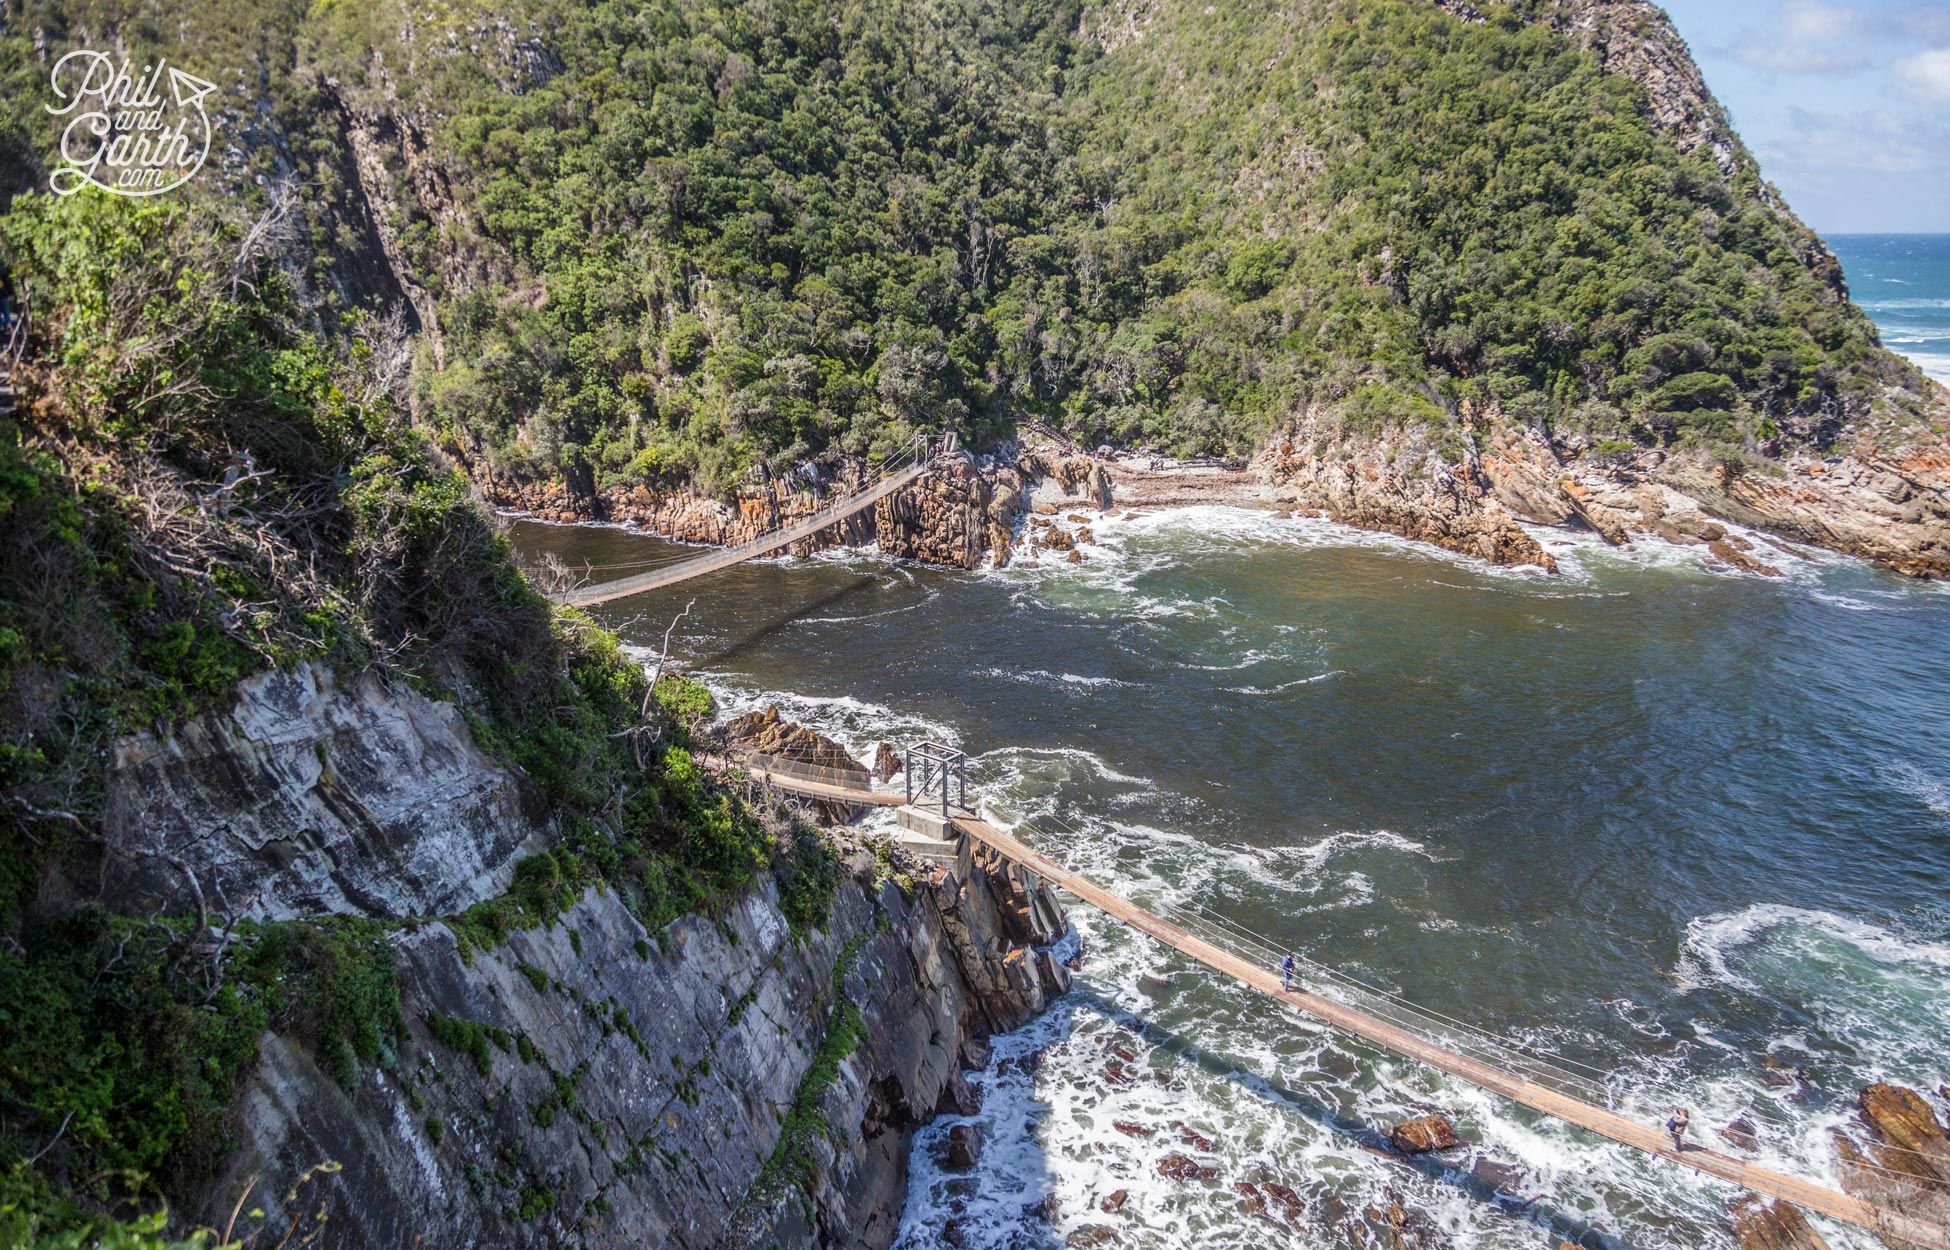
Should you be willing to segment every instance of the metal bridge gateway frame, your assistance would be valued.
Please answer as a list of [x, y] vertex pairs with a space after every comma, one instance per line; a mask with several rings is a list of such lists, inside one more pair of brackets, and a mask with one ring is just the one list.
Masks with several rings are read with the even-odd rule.
[[907, 806], [918, 806], [917, 797], [925, 801], [930, 794], [938, 794], [941, 818], [951, 820], [957, 807], [966, 809], [966, 755], [960, 751], [930, 741], [904, 751], [904, 770]]

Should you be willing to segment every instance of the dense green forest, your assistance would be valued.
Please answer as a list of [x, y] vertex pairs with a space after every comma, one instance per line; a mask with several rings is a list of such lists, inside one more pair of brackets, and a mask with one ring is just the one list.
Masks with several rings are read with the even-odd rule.
[[[584, 887], [616, 887], [652, 927], [777, 872], [794, 924], [816, 924], [835, 878], [822, 850], [711, 785], [684, 752], [704, 694], [682, 681], [652, 691], [607, 635], [548, 607], [517, 573], [463, 473], [726, 491], [756, 462], [883, 454], [917, 430], [955, 429], [982, 447], [1037, 419], [1087, 438], [1238, 455], [1303, 413], [1356, 430], [1425, 423], [1458, 456], [1481, 413], [1568, 435], [1763, 456], [1776, 440], [1821, 445], [1855, 422], [1909, 420], [1919, 384], [1838, 290], [1817, 239], [1777, 205], [1749, 159], [1686, 155], [1648, 120], [1645, 92], [1540, 23], [1546, 4], [1486, 5], [1477, 23], [1420, 0], [1100, 4], [1093, 0], [508, 0], [203, 0], [17, 0], [1, 11], [0, 264], [35, 314], [16, 410], [0, 420], [0, 1242], [153, 1245], [155, 1237], [106, 1219], [189, 1191], [224, 1149], [236, 1084], [266, 1027], [302, 1040], [342, 1079], [388, 1057], [401, 1022], [386, 927], [330, 920], [239, 928], [214, 950], [196, 917], [137, 918], [74, 902], [103, 855], [101, 807], [108, 744], [219, 703], [246, 676], [306, 660], [376, 668], [465, 708], [481, 742], [519, 766], [561, 819], [563, 843], [526, 861], [511, 891], [447, 922], [471, 944], [549, 919]], [[152, 202], [47, 193], [49, 56], [90, 45], [158, 56], [219, 83], [217, 150], [194, 185]]]
[[[1870, 323], [1842, 297], [1820, 242], [1781, 208], [1741, 150], [1726, 173], [1704, 152], [1686, 155], [1649, 120], [1645, 91], [1537, 20], [1551, 5], [1486, 5], [1473, 23], [1424, 0], [1102, 5], [1073, 0], [697, 3], [298, 4], [222, 0], [203, 23], [168, 22], [155, 4], [26, 4], [6, 43], [11, 91], [42, 88], [29, 24], [75, 39], [113, 27], [225, 82], [233, 148], [220, 174], [242, 205], [290, 188], [319, 306], [380, 310], [410, 295], [421, 326], [412, 402], [446, 448], [495, 476], [728, 489], [752, 462], [886, 451], [916, 429], [955, 428], [981, 446], [1036, 418], [1086, 438], [1237, 455], [1309, 409], [1356, 428], [1408, 422], [1459, 432], [1464, 414], [1494, 413], [1563, 435], [1752, 452], [1780, 440], [1822, 443], [1873, 409], [1902, 420], [1915, 375], [1879, 349]], [[44, 149], [48, 138], [17, 118], [16, 151]]]

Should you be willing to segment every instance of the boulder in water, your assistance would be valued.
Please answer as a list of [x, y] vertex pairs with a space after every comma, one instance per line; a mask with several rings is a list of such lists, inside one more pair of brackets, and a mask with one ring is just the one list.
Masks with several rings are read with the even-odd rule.
[[904, 762], [902, 756], [887, 743], [883, 742], [877, 745], [872, 772], [875, 779], [884, 782], [904, 770]]
[[1740, 571], [1764, 576], [1783, 577], [1781, 570], [1758, 560], [1733, 546], [1730, 539], [1712, 540], [1708, 545], [1710, 553], [1723, 563]]
[[1119, 1189], [1114, 1191], [1102, 1200], [1100, 1208], [1104, 1213], [1113, 1214], [1120, 1210], [1128, 1199], [1128, 1189]]
[[1441, 1114], [1429, 1114], [1392, 1127], [1388, 1131], [1389, 1139], [1396, 1149], [1405, 1154], [1420, 1154], [1452, 1148], [1462, 1144], [1451, 1122]]
[[1291, 1213], [1304, 1209], [1304, 1202], [1294, 1189], [1281, 1183], [1269, 1181], [1260, 1181], [1260, 1187], [1276, 1201]]
[[1829, 1250], [1828, 1245], [1812, 1227], [1799, 1208], [1784, 1202], [1767, 1202], [1750, 1195], [1735, 1201], [1731, 1206], [1734, 1236], [1742, 1250]]
[[1751, 1118], [1743, 1114], [1725, 1126], [1717, 1130], [1718, 1135], [1728, 1143], [1744, 1151], [1753, 1152], [1758, 1150], [1757, 1128]]
[[981, 1154], [982, 1142], [979, 1129], [970, 1123], [952, 1126], [948, 1134], [945, 1155], [945, 1166], [960, 1170], [972, 1169], [978, 1162]]
[[1158, 1174], [1167, 1178], [1182, 1181], [1200, 1180], [1209, 1181], [1218, 1179], [1218, 1172], [1216, 1168], [1202, 1165], [1185, 1154], [1173, 1152], [1160, 1161], [1157, 1167]]

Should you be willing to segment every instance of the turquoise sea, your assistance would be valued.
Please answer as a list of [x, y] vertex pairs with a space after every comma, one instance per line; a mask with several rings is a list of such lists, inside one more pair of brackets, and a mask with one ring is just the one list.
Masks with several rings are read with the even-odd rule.
[[1843, 264], [1853, 299], [1870, 315], [1880, 330], [1885, 346], [1911, 360], [1936, 380], [1950, 384], [1950, 234], [1899, 234], [1891, 235], [1831, 235], [1826, 239]]

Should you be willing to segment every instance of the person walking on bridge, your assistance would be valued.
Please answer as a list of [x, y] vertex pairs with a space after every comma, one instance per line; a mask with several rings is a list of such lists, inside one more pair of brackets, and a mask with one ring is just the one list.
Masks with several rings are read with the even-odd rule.
[[1294, 956], [1290, 952], [1285, 955], [1281, 965], [1283, 991], [1290, 991], [1292, 978], [1296, 967]]
[[1675, 1152], [1684, 1152], [1684, 1137], [1689, 1128], [1690, 1114], [1686, 1108], [1676, 1108], [1666, 1123], [1666, 1130], [1672, 1136]]

